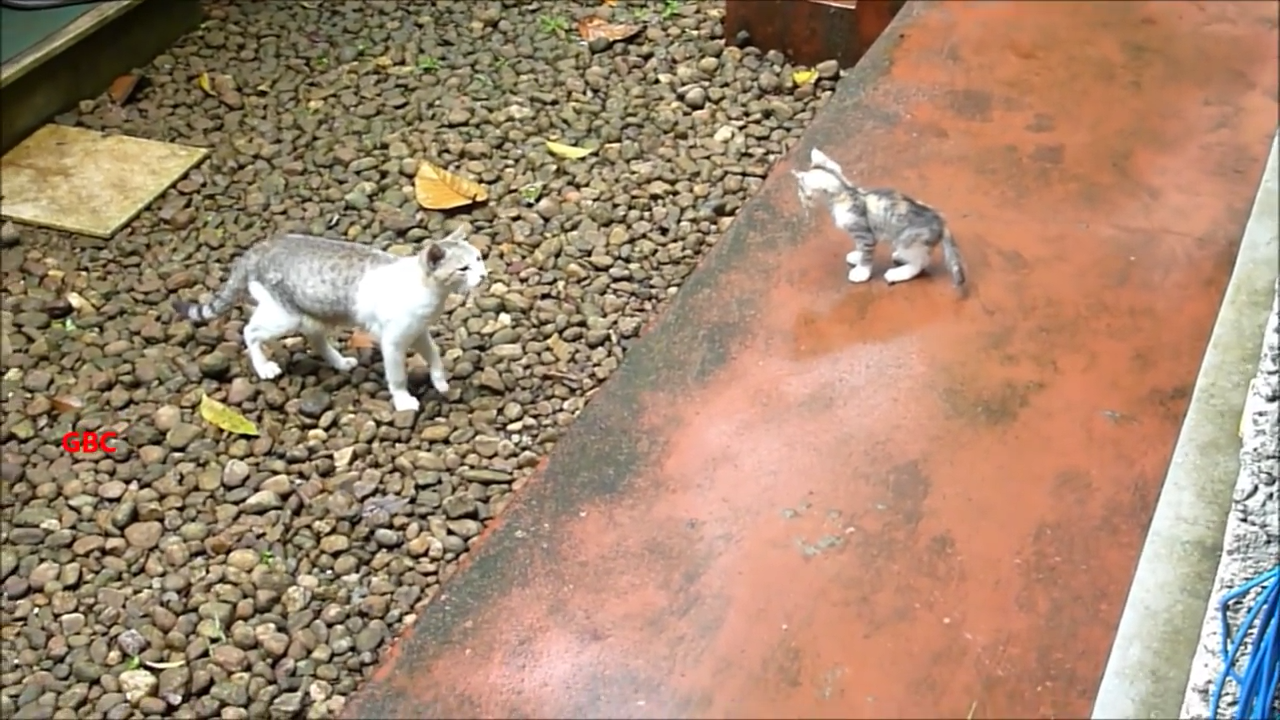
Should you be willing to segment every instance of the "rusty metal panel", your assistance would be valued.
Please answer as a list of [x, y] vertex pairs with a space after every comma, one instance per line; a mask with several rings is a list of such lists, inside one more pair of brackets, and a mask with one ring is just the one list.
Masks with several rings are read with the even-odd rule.
[[905, 0], [727, 0], [725, 26], [727, 38], [736, 39], [744, 32], [750, 44], [765, 50], [780, 50], [794, 63], [811, 66], [826, 60], [836, 59], [842, 67], [851, 67], [862, 57], [905, 3]]

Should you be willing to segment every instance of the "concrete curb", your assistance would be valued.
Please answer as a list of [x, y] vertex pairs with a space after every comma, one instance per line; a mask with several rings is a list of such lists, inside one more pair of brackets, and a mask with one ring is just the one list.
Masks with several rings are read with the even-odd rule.
[[1204, 357], [1130, 589], [1093, 708], [1093, 719], [1178, 717], [1222, 551], [1226, 523], [1239, 466], [1237, 428], [1262, 345], [1262, 333], [1270, 314], [1280, 252], [1277, 155], [1278, 134], [1273, 142], [1232, 273]]

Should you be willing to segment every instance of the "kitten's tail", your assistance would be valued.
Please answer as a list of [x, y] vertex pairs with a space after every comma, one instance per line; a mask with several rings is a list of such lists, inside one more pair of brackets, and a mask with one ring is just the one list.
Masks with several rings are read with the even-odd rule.
[[251, 253], [246, 253], [234, 262], [228, 277], [209, 303], [204, 304], [194, 303], [178, 298], [172, 299], [172, 306], [179, 316], [199, 323], [207, 322], [225, 313], [239, 298], [248, 286]]
[[946, 266], [952, 278], [954, 287], [963, 291], [967, 279], [964, 267], [950, 228], [945, 227], [941, 242]]

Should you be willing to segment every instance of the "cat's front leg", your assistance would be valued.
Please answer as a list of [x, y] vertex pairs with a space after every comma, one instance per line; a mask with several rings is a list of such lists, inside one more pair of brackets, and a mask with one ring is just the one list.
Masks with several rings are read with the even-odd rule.
[[448, 377], [437, 345], [431, 336], [428, 329], [424, 328], [414, 341], [413, 349], [425, 359], [428, 365], [430, 378], [433, 387], [442, 395], [446, 395], [449, 389]]
[[383, 358], [384, 372], [395, 411], [417, 411], [420, 407], [420, 401], [409, 393], [406, 365], [406, 354], [412, 338], [393, 331], [383, 332], [380, 347]]
[[863, 283], [871, 278], [873, 267], [873, 261], [876, 239], [864, 222], [852, 224], [849, 233], [854, 238], [855, 249], [846, 255], [846, 262], [849, 266], [847, 280], [852, 283]]

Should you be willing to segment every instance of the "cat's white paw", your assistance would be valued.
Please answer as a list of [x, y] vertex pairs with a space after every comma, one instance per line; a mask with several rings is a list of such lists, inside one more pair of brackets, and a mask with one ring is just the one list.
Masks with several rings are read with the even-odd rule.
[[358, 365], [359, 361], [357, 357], [341, 356], [333, 365], [336, 370], [346, 372], [354, 369]]
[[892, 284], [909, 280], [917, 276], [921, 271], [914, 266], [908, 264], [898, 266], [885, 271], [884, 278], [887, 283]]
[[282, 374], [282, 370], [276, 362], [272, 361], [268, 361], [259, 366], [255, 366], [255, 371], [261, 380], [272, 380], [277, 378]]
[[392, 404], [396, 412], [408, 411], [417, 412], [420, 408], [420, 404], [419, 400], [411, 395], [406, 393], [402, 394], [392, 394]]
[[446, 395], [449, 390], [449, 385], [446, 374], [443, 372], [437, 373], [431, 373], [430, 380], [433, 387], [442, 395]]
[[863, 283], [870, 279], [872, 272], [872, 267], [868, 266], [855, 266], [848, 271], [848, 281], [852, 283]]
[[857, 266], [861, 264], [863, 255], [863, 251], [855, 250], [846, 254], [846, 263], [851, 266]]

